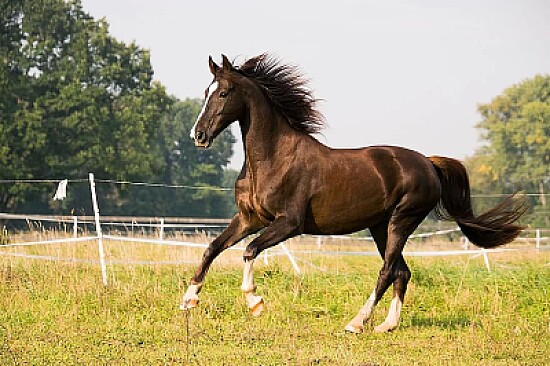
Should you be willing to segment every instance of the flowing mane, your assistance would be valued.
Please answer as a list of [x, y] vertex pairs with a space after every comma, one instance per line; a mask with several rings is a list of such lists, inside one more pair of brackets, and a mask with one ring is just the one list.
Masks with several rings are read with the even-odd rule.
[[261, 88], [268, 98], [283, 115], [287, 118], [290, 125], [297, 130], [309, 134], [318, 133], [324, 126], [324, 117], [320, 111], [315, 107], [318, 100], [314, 98], [312, 92], [307, 85], [308, 82], [297, 68], [291, 65], [281, 64], [279, 60], [267, 54], [263, 54], [246, 60], [237, 70], [243, 75], [256, 82]]

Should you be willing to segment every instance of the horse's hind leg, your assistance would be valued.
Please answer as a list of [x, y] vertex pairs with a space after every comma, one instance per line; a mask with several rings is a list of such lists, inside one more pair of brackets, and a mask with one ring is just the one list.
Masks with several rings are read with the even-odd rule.
[[[368, 321], [372, 314], [372, 312], [378, 301], [376, 301], [376, 291], [373, 291], [371, 295], [355, 317], [346, 325], [345, 330], [354, 333], [361, 333], [364, 327], [364, 323]], [[377, 246], [378, 250], [383, 259], [386, 249], [386, 245], [388, 234], [388, 222], [387, 220], [377, 225], [369, 228], [372, 236]]]
[[[380, 253], [384, 260], [384, 263], [380, 271], [376, 287], [370, 297], [354, 319], [347, 325], [345, 329], [350, 332], [359, 333], [363, 330], [363, 325], [370, 317], [374, 308], [392, 283], [394, 284], [394, 294], [389, 311], [388, 316], [384, 322], [375, 328], [376, 331], [383, 332], [394, 330], [398, 324], [402, 305], [408, 282], [410, 278], [410, 272], [402, 256], [402, 251], [406, 243], [408, 237], [416, 228], [426, 215], [414, 215], [410, 213], [406, 215], [399, 214], [399, 209], [394, 214], [387, 225], [381, 225], [371, 228], [371, 232], [377, 244]], [[387, 229], [385, 234], [383, 229]]]
[[390, 220], [388, 227], [388, 233], [385, 250], [383, 255], [384, 263], [380, 273], [375, 291], [375, 301], [379, 301], [392, 282], [394, 287], [393, 296], [388, 314], [384, 322], [374, 329], [378, 332], [386, 332], [394, 330], [398, 325], [405, 294], [411, 273], [403, 257], [402, 252], [408, 238], [423, 220], [428, 212], [408, 211], [402, 206], [396, 209]]
[[[387, 316], [384, 322], [373, 329], [378, 332], [385, 332], [393, 330], [398, 326], [401, 310], [411, 273], [401, 253], [396, 262], [394, 271], [396, 278], [393, 283], [393, 296]], [[385, 258], [388, 235], [388, 225], [387, 223], [382, 227], [375, 227], [370, 230], [377, 245], [378, 250], [383, 260]]]
[[399, 258], [396, 262], [394, 272], [395, 279], [393, 283], [393, 296], [387, 316], [384, 322], [373, 329], [378, 332], [386, 332], [394, 330], [398, 326], [400, 317], [401, 309], [403, 304], [407, 286], [411, 276], [411, 273], [402, 255]]

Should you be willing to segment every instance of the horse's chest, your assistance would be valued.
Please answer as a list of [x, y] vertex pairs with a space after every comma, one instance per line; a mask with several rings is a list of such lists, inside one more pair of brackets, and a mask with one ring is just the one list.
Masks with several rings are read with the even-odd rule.
[[271, 204], [268, 197], [265, 192], [256, 190], [252, 185], [246, 185], [246, 187], [241, 186], [237, 194], [237, 201], [240, 211], [247, 212], [256, 216], [260, 219], [261, 222], [267, 225], [273, 221], [276, 215], [276, 211], [273, 204]]
[[273, 221], [275, 217], [275, 211], [272, 206], [267, 199], [265, 195], [259, 195], [251, 191], [250, 198], [251, 207], [254, 212], [265, 225]]

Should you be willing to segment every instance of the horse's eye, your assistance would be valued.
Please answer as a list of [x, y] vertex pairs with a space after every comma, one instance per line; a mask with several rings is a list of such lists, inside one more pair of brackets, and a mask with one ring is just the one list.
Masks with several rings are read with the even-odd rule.
[[227, 91], [221, 91], [219, 95], [221, 95], [219, 96], [223, 98], [227, 97], [228, 93]]

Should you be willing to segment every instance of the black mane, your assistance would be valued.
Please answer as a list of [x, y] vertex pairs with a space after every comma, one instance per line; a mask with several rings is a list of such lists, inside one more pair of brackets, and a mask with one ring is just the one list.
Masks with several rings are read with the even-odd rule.
[[318, 100], [313, 97], [312, 92], [307, 86], [307, 81], [295, 66], [281, 64], [279, 60], [267, 54], [263, 54], [252, 58], [243, 63], [237, 70], [242, 74], [247, 77], [254, 80], [264, 91], [267, 97], [286, 118], [292, 127], [299, 131], [309, 134], [318, 133], [324, 126], [324, 116], [317, 110], [316, 105]]

